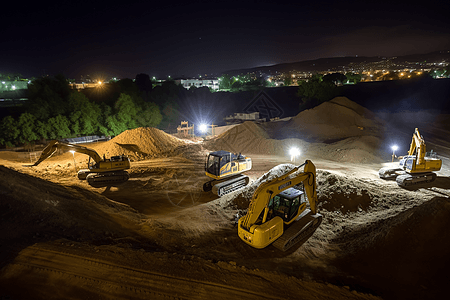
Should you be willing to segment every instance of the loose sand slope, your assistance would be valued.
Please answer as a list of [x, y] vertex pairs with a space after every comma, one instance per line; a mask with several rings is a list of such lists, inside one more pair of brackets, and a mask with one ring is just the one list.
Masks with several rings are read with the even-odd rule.
[[[377, 118], [372, 112], [344, 97], [339, 97], [309, 110], [303, 111], [289, 121], [270, 124], [257, 124], [249, 121], [236, 126], [207, 143], [207, 147], [216, 150], [225, 150], [233, 152], [240, 152], [246, 154], [270, 154], [284, 156], [289, 156], [289, 148], [294, 147], [299, 148], [303, 157], [319, 157], [342, 162], [363, 163], [381, 162], [379, 149], [384, 130], [383, 121]], [[285, 136], [287, 132], [299, 138], [279, 139], [278, 136]], [[270, 136], [264, 127], [271, 129]]]
[[184, 145], [183, 141], [155, 128], [145, 127], [125, 131], [111, 140], [93, 148], [100, 154], [106, 154], [107, 156], [111, 156], [125, 154], [134, 160], [159, 156], [163, 156], [177, 147]]
[[383, 121], [379, 119], [370, 111], [345, 97], [337, 97], [314, 108], [301, 112], [289, 121], [288, 127], [292, 128], [300, 132], [307, 139], [313, 139], [316, 141], [335, 141], [351, 137], [355, 137], [371, 135], [380, 136], [383, 130]]

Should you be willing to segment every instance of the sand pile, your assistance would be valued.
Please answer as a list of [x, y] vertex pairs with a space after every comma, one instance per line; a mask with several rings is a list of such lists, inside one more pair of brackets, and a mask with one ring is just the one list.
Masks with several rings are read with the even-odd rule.
[[319, 143], [310, 145], [309, 150], [309, 154], [313, 155], [317, 155], [321, 158], [340, 162], [359, 163], [380, 163], [386, 160], [382, 159], [383, 154], [381, 150], [382, 141], [379, 137], [371, 136], [363, 136], [359, 137], [352, 137], [329, 144]]
[[215, 139], [207, 142], [207, 147], [216, 150], [226, 150], [234, 153], [253, 154], [284, 155], [286, 155], [291, 146], [295, 146], [303, 149], [307, 148], [308, 143], [299, 139], [289, 139], [281, 140], [271, 139], [262, 126], [250, 121], [248, 121], [234, 127], [227, 131], [221, 134]]
[[136, 213], [133, 209], [126, 205], [112, 201], [96, 193], [71, 187], [66, 187], [0, 166], [0, 195], [1, 199], [0, 208], [1, 213], [0, 224], [2, 231], [0, 243], [6, 245], [5, 240], [20, 239], [21, 243], [29, 242], [34, 243], [39, 239], [68, 238], [74, 240], [93, 240], [102, 241], [112, 236], [108, 232], [114, 232], [123, 236], [131, 235], [129, 232], [123, 233], [128, 226], [135, 226], [138, 220], [132, 220], [118, 214], [122, 213]]
[[163, 156], [176, 148], [185, 144], [183, 141], [164, 132], [158, 129], [149, 127], [143, 127], [125, 131], [109, 141], [93, 148], [101, 155], [105, 154], [106, 157], [125, 154], [129, 156], [133, 161], [159, 156]]
[[377, 118], [372, 112], [345, 97], [337, 97], [314, 108], [300, 112], [298, 115], [292, 118], [287, 126], [299, 132], [306, 139], [312, 139], [316, 141], [329, 141], [338, 140], [350, 137], [370, 135], [380, 136], [384, 129], [382, 120]]
[[[436, 288], [448, 285], [447, 268], [449, 262], [448, 255], [450, 248], [450, 234], [448, 230], [450, 223], [450, 205], [448, 198], [436, 197], [419, 205], [405, 210], [390, 218], [377, 220], [342, 232], [339, 240], [347, 242], [345, 249], [346, 256], [340, 258], [339, 262], [345, 269], [356, 277], [361, 276], [366, 276], [366, 287], [383, 292], [392, 299], [436, 299], [443, 298], [438, 294], [445, 290]], [[357, 262], [349, 265], [348, 261]]]
[[[249, 121], [234, 127], [218, 136], [207, 145], [210, 149], [227, 151], [246, 154], [263, 154], [289, 156], [289, 149], [296, 146], [303, 154], [342, 162], [367, 163], [382, 162], [381, 155], [379, 150], [382, 143], [381, 138], [384, 131], [383, 122], [367, 109], [344, 97], [339, 97], [309, 110], [303, 111], [284, 125], [276, 127], [267, 125], [263, 126]], [[275, 138], [288, 134], [298, 138], [282, 139]]]

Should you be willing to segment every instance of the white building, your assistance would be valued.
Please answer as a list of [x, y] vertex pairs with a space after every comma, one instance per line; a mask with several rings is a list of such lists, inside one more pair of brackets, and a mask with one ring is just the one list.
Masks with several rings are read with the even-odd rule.
[[193, 86], [194, 86], [198, 88], [203, 87], [207, 87], [216, 91], [219, 89], [219, 83], [218, 79], [178, 79], [174, 81], [178, 84], [181, 84], [184, 88], [189, 89]]

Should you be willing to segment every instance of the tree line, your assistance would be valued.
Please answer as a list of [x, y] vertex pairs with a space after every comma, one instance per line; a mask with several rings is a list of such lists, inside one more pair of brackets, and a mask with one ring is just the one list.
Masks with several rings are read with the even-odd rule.
[[142, 97], [143, 91], [131, 79], [126, 79], [97, 88], [80, 92], [71, 89], [66, 78], [62, 74], [54, 77], [47, 77], [33, 80], [28, 87], [28, 99], [23, 106], [15, 108], [0, 120], [0, 145], [7, 146], [13, 146], [21, 144], [29, 144], [39, 140], [67, 138], [81, 136], [94, 135], [115, 136], [126, 130], [141, 127], [156, 127], [164, 120], [160, 108], [156, 103]]

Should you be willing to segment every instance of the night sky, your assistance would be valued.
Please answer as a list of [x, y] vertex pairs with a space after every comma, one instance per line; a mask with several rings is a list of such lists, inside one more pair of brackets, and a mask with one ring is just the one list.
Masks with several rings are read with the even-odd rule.
[[399, 4], [395, 1], [337, 1], [332, 4], [310, 0], [306, 5], [299, 1], [294, 5], [285, 1], [225, 2], [205, 1], [162, 1], [156, 4], [152, 1], [103, 1], [100, 5], [93, 1], [63, 1], [44, 4], [40, 1], [18, 3], [7, 11], [2, 8], [2, 33], [0, 59], [0, 73], [19, 73], [26, 77], [62, 74], [69, 78], [79, 79], [80, 75], [90, 75], [94, 77], [134, 78], [139, 72], [160, 78], [171, 77], [188, 77], [203, 74], [219, 73], [229, 70], [339, 56], [395, 56], [430, 52], [440, 50], [450, 50], [450, 6], [447, 1], [410, 1]]

